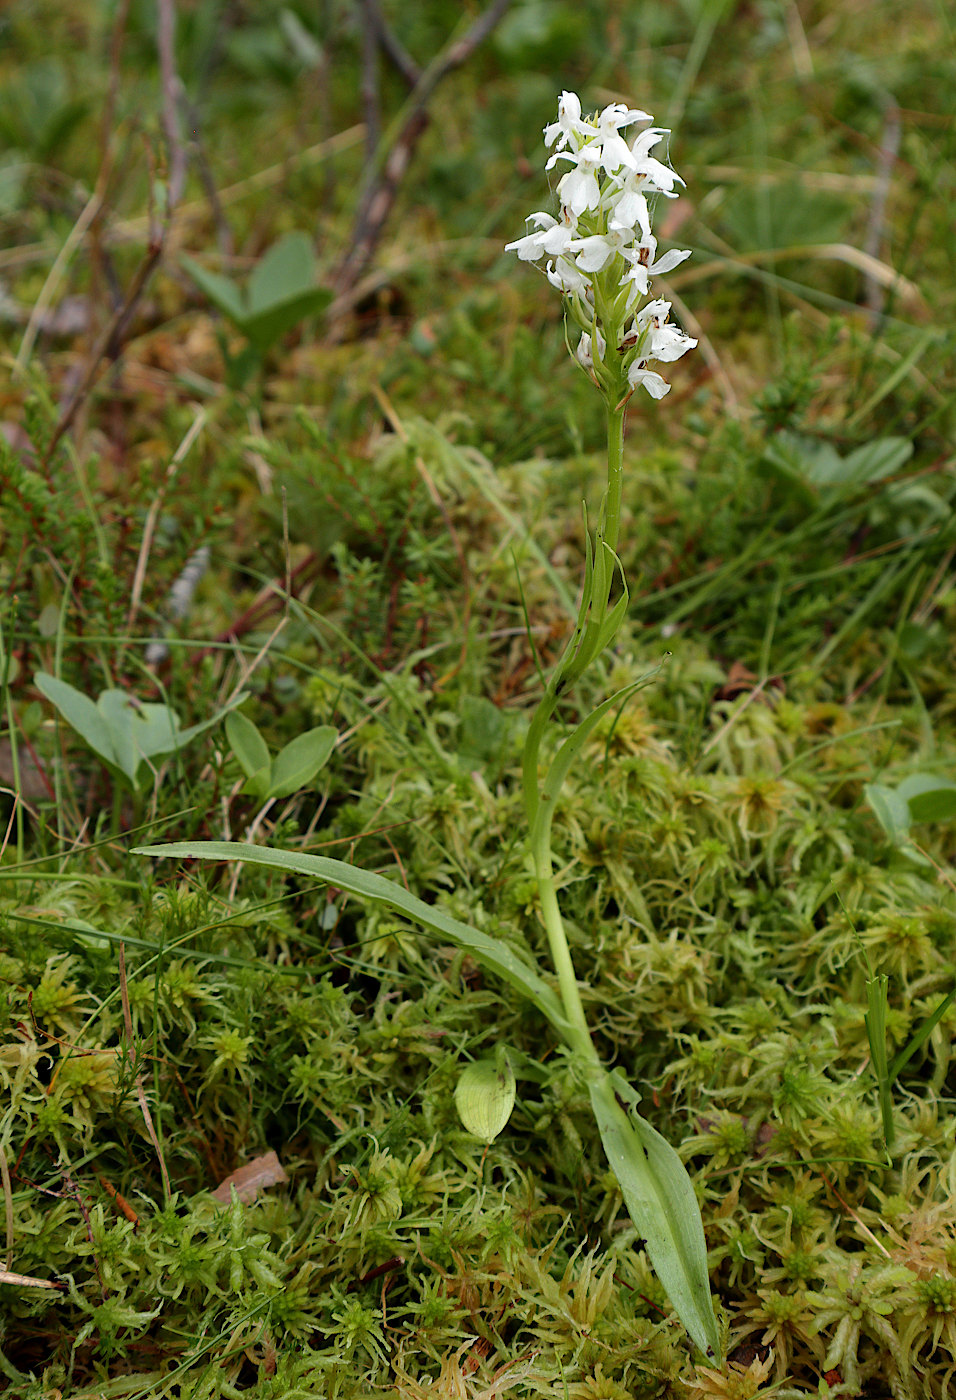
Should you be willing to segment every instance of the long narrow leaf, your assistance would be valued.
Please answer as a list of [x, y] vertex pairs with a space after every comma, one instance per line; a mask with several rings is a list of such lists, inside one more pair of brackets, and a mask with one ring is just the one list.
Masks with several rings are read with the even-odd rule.
[[551, 1022], [564, 1040], [571, 1033], [559, 996], [534, 967], [530, 967], [505, 943], [462, 923], [410, 894], [401, 886], [383, 877], [338, 860], [309, 854], [278, 850], [237, 842], [200, 842], [173, 843], [133, 848], [133, 854], [184, 859], [233, 860], [273, 867], [300, 874], [343, 890], [372, 903], [382, 904], [403, 914], [427, 932], [438, 936], [469, 953], [482, 966], [495, 973], [530, 999]]
[[652, 1265], [684, 1327], [697, 1347], [712, 1358], [719, 1353], [720, 1339], [710, 1291], [705, 1240], [700, 1210], [690, 1178], [676, 1151], [636, 1111], [628, 1115], [618, 1103], [611, 1074], [596, 1075], [590, 1085], [590, 1097], [607, 1158], [617, 1178], [631, 1218], [643, 1238]]

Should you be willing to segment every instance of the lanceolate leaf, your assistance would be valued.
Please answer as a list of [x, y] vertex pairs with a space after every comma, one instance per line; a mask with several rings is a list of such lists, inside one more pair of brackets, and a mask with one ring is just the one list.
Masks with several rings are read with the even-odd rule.
[[309, 854], [283, 851], [236, 842], [181, 842], [134, 848], [133, 854], [184, 859], [234, 860], [274, 867], [305, 876], [398, 911], [425, 930], [465, 950], [482, 966], [498, 975], [530, 999], [551, 1022], [564, 1040], [572, 1033], [558, 995], [537, 971], [520, 958], [507, 944], [460, 922], [410, 894], [401, 886], [383, 877], [338, 860]]
[[607, 1158], [619, 1182], [631, 1218], [644, 1239], [650, 1261], [684, 1327], [697, 1347], [713, 1358], [720, 1352], [720, 1339], [710, 1291], [705, 1241], [700, 1210], [690, 1178], [674, 1148], [634, 1111], [629, 1116], [618, 1103], [611, 1074], [596, 1074], [590, 1085], [590, 1097]]

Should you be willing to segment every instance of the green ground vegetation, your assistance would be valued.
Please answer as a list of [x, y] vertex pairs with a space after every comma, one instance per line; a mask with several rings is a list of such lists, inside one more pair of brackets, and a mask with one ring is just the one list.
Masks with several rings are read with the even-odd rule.
[[[361, 9], [350, 3], [182, 3], [175, 18], [189, 178], [171, 213], [153, 4], [16, 2], [0, 16], [0, 307], [5, 343], [0, 384], [0, 1025], [0, 1389], [18, 1400], [330, 1396], [338, 1400], [850, 1397], [941, 1400], [956, 1390], [956, 984], [956, 601], [954, 29], [944, 3], [881, 7], [855, 0], [515, 2], [488, 41], [440, 85], [374, 257], [345, 315], [295, 281], [327, 278], [346, 254], [363, 177]], [[583, 563], [582, 500], [594, 517], [603, 474], [601, 400], [565, 353], [557, 294], [502, 247], [545, 200], [540, 132], [564, 86], [595, 107], [626, 97], [675, 128], [669, 155], [689, 186], [667, 240], [696, 252], [670, 279], [675, 317], [700, 340], [663, 404], [636, 403], [629, 419], [622, 555], [633, 598], [612, 658], [562, 710], [562, 724], [651, 670], [654, 680], [603, 724], [563, 793], [553, 827], [562, 905], [600, 1054], [640, 1090], [644, 1113], [687, 1162], [703, 1213], [726, 1362], [695, 1357], [649, 1266], [603, 1156], [590, 1108], [543, 1018], [468, 958], [387, 912], [276, 869], [148, 861], [129, 850], [154, 841], [242, 839], [354, 861], [527, 954], [544, 938], [522, 835], [520, 750], [542, 677], [566, 638]], [[489, 1147], [463, 1129], [453, 1099], [462, 1069], [507, 1041], [521, 1070], [511, 1123]], [[424, 64], [454, 31], [459, 6], [384, 6], [407, 51]], [[307, 233], [317, 271], [294, 239], [280, 305], [252, 307], [255, 267], [288, 234]], [[163, 251], [126, 324], [119, 315], [148, 253], [151, 226]], [[401, 117], [404, 89], [382, 64], [382, 130]], [[259, 1190], [211, 1193], [251, 1164]]]

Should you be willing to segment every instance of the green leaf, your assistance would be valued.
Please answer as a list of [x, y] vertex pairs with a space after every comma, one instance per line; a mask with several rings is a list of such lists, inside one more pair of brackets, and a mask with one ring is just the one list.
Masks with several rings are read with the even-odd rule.
[[916, 822], [948, 820], [956, 816], [956, 782], [937, 775], [916, 773], [903, 780], [897, 787], [897, 794], [907, 802], [911, 819]]
[[644, 1240], [650, 1261], [681, 1321], [695, 1345], [712, 1358], [720, 1352], [720, 1339], [710, 1291], [705, 1240], [700, 1210], [690, 1178], [676, 1151], [637, 1113], [626, 1114], [616, 1099], [612, 1075], [600, 1072], [589, 1084], [591, 1101], [607, 1158], [616, 1176], [631, 1218]]
[[886, 437], [864, 445], [854, 450], [842, 461], [840, 481], [855, 484], [874, 482], [896, 473], [911, 457], [914, 450], [912, 442], [902, 437]]
[[454, 1098], [459, 1117], [466, 1130], [489, 1145], [501, 1133], [510, 1118], [516, 1098], [516, 1080], [506, 1052], [491, 1058], [485, 1058], [469, 1064], [462, 1073], [456, 1086]]
[[239, 711], [233, 711], [226, 717], [225, 728], [226, 738], [234, 755], [248, 779], [252, 779], [261, 773], [264, 768], [268, 774], [271, 761], [268, 747], [255, 724]]
[[332, 300], [331, 290], [321, 287], [314, 287], [300, 292], [287, 300], [274, 303], [258, 314], [245, 316], [239, 327], [262, 355], [287, 331], [311, 315], [322, 312]]
[[286, 797], [308, 785], [328, 760], [338, 738], [338, 731], [330, 726], [319, 726], [298, 736], [282, 749], [273, 762], [267, 796], [274, 798]]
[[573, 1033], [557, 993], [543, 978], [537, 968], [528, 965], [505, 943], [458, 921], [412, 895], [397, 883], [339, 860], [302, 853], [282, 851], [236, 842], [179, 842], [160, 845], [134, 848], [133, 854], [184, 859], [235, 860], [272, 867], [302, 875], [400, 912], [427, 932], [440, 937], [469, 953], [480, 965], [493, 972], [530, 999], [564, 1039], [570, 1041]]
[[113, 766], [116, 762], [110, 727], [106, 719], [91, 699], [67, 683], [47, 673], [37, 672], [33, 680], [37, 689], [53, 704], [73, 730], [101, 757]]
[[106, 763], [114, 773], [127, 781], [135, 791], [140, 787], [142, 763], [169, 756], [222, 719], [223, 715], [247, 698], [246, 692], [235, 696], [226, 707], [209, 719], [182, 731], [178, 717], [168, 706], [155, 703], [142, 703], [125, 690], [111, 689], [103, 692], [95, 703], [66, 682], [39, 671], [34, 678], [37, 687], [56, 707], [67, 722]]
[[239, 328], [245, 318], [245, 310], [241, 291], [239, 286], [229, 278], [210, 271], [187, 255], [182, 255], [180, 261], [183, 268], [213, 305], [226, 316]]
[[245, 311], [248, 317], [253, 317], [283, 302], [288, 301], [315, 287], [315, 259], [310, 239], [304, 232], [291, 232], [284, 235], [266, 251], [256, 265], [248, 279]]
[[864, 796], [888, 838], [894, 845], [901, 845], [908, 839], [911, 816], [909, 806], [905, 798], [895, 790], [880, 784], [865, 784], [864, 789]]
[[142, 704], [126, 691], [113, 689], [102, 692], [96, 704], [109, 726], [117, 764], [135, 788], [139, 788], [139, 771], [143, 759], [149, 760], [173, 751], [177, 743], [178, 717], [164, 705]]

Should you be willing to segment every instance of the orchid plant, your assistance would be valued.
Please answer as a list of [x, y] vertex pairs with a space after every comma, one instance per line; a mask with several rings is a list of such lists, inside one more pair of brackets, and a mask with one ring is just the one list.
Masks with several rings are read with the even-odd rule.
[[[460, 948], [535, 1004], [564, 1043], [568, 1066], [589, 1096], [604, 1149], [652, 1263], [693, 1343], [711, 1358], [720, 1350], [720, 1339], [709, 1287], [704, 1229], [693, 1186], [678, 1153], [636, 1110], [641, 1098], [618, 1070], [605, 1068], [592, 1040], [560, 910], [551, 845], [552, 824], [560, 789], [602, 718], [620, 707], [648, 678], [641, 678], [609, 697], [565, 734], [548, 762], [543, 762], [544, 743], [561, 700], [611, 644], [625, 618], [629, 596], [618, 556], [623, 483], [624, 423], [628, 402], [639, 388], [660, 400], [671, 387], [652, 365], [672, 363], [697, 344], [668, 319], [670, 303], [650, 297], [652, 278], [673, 269], [691, 254], [685, 249], [658, 254], [649, 199], [677, 197], [678, 174], [651, 154], [669, 133], [652, 125], [650, 114], [615, 103], [585, 118], [577, 95], [563, 92], [556, 121], [544, 129], [548, 171], [568, 162], [557, 184], [559, 215], [536, 211], [528, 218], [533, 230], [506, 246], [525, 262], [545, 262], [546, 277], [563, 295], [573, 355], [606, 399], [609, 478], [595, 533], [587, 542], [585, 573], [577, 618], [564, 651], [548, 679], [529, 726], [523, 757], [523, 795], [529, 830], [528, 842], [554, 974], [519, 957], [510, 945], [457, 920], [410, 894], [402, 885], [348, 863], [314, 855], [233, 842], [189, 842], [142, 848], [140, 854], [247, 861], [300, 873], [403, 914], [427, 932]], [[505, 1127], [515, 1099], [515, 1080], [528, 1066], [500, 1045], [494, 1058], [466, 1069], [455, 1100], [465, 1126], [489, 1142]], [[629, 138], [622, 133], [639, 124], [645, 128]]]

